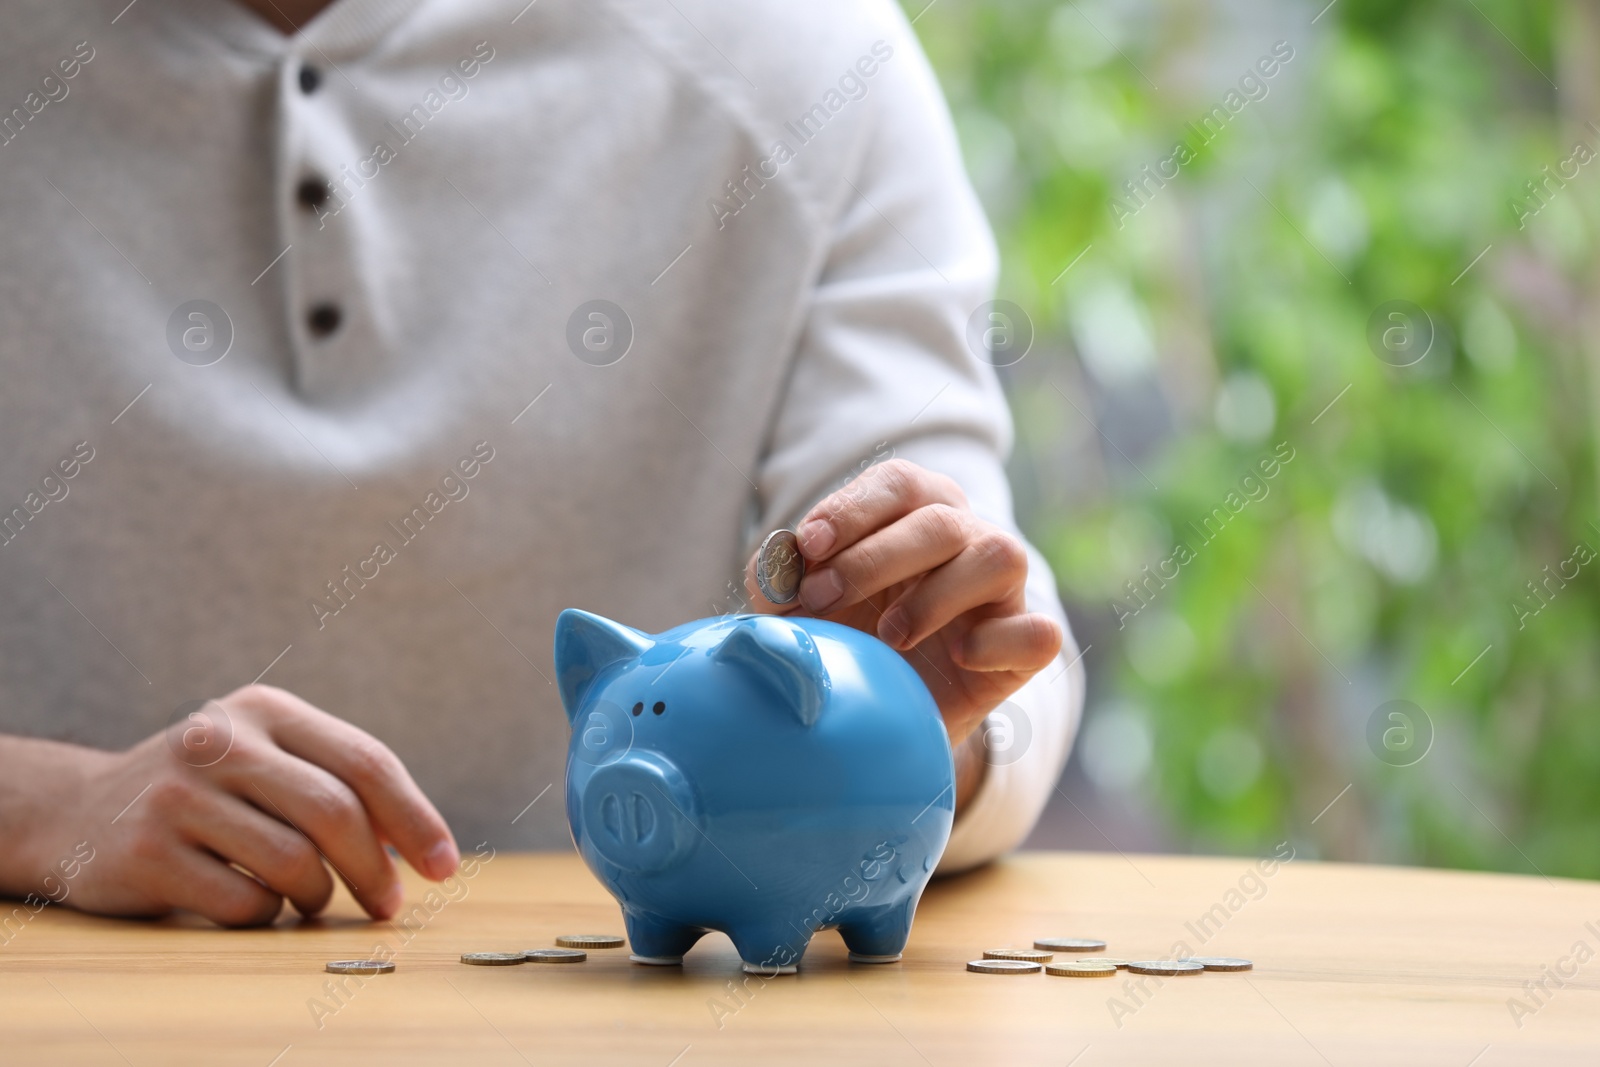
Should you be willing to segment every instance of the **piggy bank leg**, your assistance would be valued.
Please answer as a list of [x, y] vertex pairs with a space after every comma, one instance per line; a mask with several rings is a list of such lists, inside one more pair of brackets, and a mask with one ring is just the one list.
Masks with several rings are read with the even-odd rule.
[[750, 927], [727, 931], [741, 958], [745, 973], [767, 976], [794, 974], [811, 938], [809, 931], [789, 926], [776, 927]]
[[864, 963], [891, 963], [899, 961], [909, 937], [915, 902], [910, 899], [892, 906], [849, 913], [840, 920], [838, 928], [852, 961]]
[[651, 965], [680, 965], [683, 956], [706, 931], [651, 915], [628, 912], [624, 916], [631, 953], [629, 958], [636, 963]]

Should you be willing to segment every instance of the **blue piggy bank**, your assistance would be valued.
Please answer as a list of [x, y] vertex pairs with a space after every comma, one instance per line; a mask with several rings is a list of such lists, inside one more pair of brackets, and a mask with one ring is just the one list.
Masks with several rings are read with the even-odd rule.
[[933, 698], [909, 664], [887, 645], [858, 630], [816, 619], [743, 614], [691, 622], [654, 636], [586, 612], [568, 609], [560, 615], [553, 644], [560, 694], [572, 725], [565, 800], [572, 834], [582, 857], [622, 906], [634, 962], [673, 966], [707, 931], [720, 930], [731, 938], [748, 972], [793, 974], [815, 930], [837, 928], [856, 962], [898, 961], [908, 938], [916, 904], [948, 840], [954, 813], [953, 765], [948, 737]]

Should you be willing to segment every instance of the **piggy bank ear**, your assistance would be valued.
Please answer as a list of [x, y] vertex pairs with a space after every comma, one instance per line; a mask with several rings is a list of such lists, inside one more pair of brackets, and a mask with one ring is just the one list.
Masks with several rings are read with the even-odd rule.
[[816, 723], [831, 688], [831, 683], [819, 653], [809, 634], [794, 624], [772, 616], [757, 615], [740, 620], [712, 654], [716, 662], [736, 666], [755, 678], [781, 706], [808, 727]]
[[554, 640], [554, 662], [557, 670], [560, 695], [570, 722], [579, 713], [585, 695], [596, 677], [609, 666], [637, 658], [654, 645], [653, 641], [636, 630], [591, 613], [574, 609], [565, 609], [558, 618]]

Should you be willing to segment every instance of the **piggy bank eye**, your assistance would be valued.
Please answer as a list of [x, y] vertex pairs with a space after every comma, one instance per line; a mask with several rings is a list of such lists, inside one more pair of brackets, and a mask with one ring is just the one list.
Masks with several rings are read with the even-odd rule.
[[634, 705], [632, 709], [632, 713], [634, 716], [638, 716], [642, 713], [644, 706], [642, 702], [639, 702]]
[[666, 707], [664, 702], [657, 701], [653, 706], [652, 710], [654, 714], [659, 716], [664, 713]]

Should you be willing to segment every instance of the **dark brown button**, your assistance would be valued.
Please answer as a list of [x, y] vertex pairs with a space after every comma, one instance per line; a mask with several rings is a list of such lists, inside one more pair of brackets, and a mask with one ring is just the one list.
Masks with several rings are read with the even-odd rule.
[[301, 65], [298, 77], [299, 85], [303, 93], [308, 95], [316, 91], [321, 83], [321, 72], [316, 68], [309, 65]]
[[314, 306], [308, 314], [307, 321], [311, 334], [318, 339], [326, 338], [337, 330], [342, 320], [342, 312], [338, 305], [331, 303], [322, 303]]
[[306, 177], [297, 185], [296, 196], [300, 204], [307, 209], [315, 211], [328, 201], [331, 194], [331, 189], [326, 181], [318, 177]]

